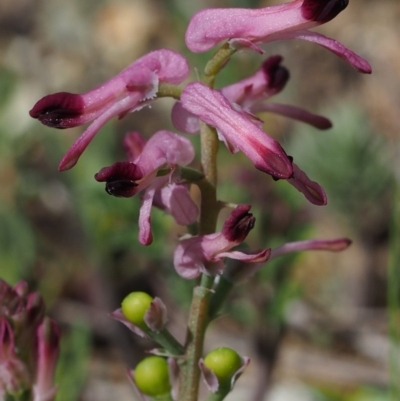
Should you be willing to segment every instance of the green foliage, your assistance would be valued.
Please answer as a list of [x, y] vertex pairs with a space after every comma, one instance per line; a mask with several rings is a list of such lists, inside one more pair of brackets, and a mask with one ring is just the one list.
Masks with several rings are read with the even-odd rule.
[[7, 105], [8, 102], [14, 91], [16, 86], [17, 80], [16, 76], [9, 70], [5, 68], [0, 66], [0, 110]]
[[20, 214], [10, 210], [0, 212], [0, 277], [10, 283], [15, 283], [28, 274], [29, 268], [33, 265], [36, 253], [34, 234], [26, 219]]
[[86, 379], [87, 374], [88, 360], [91, 345], [90, 342], [90, 335], [88, 327], [82, 323], [71, 327], [68, 333], [63, 333], [60, 356], [57, 366], [55, 382], [58, 386], [56, 401], [76, 401], [79, 397]]
[[318, 398], [316, 399], [323, 401], [389, 401], [390, 399], [386, 390], [373, 387], [362, 387], [355, 389], [344, 391], [339, 388], [326, 387], [328, 388], [315, 388], [313, 391]]
[[301, 127], [294, 133], [288, 151], [295, 154], [295, 160], [310, 176], [314, 180], [323, 184], [328, 196], [329, 204], [345, 215], [355, 227], [361, 230], [368, 229], [381, 221], [386, 220], [390, 202], [388, 195], [393, 189], [393, 172], [388, 162], [388, 158], [394, 157], [387, 148], [382, 136], [372, 130], [365, 115], [359, 109], [349, 106], [337, 108], [336, 113], [329, 113], [334, 125], [330, 131], [317, 134], [307, 132], [307, 128]]

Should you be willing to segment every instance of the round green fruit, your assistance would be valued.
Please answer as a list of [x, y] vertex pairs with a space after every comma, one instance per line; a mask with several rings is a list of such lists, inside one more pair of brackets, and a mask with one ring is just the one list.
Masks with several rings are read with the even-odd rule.
[[232, 376], [239, 370], [242, 365], [242, 361], [240, 357], [237, 352], [229, 348], [225, 347], [221, 347], [212, 351], [205, 357], [204, 361], [204, 365], [214, 373], [218, 379], [221, 384], [225, 384], [230, 383]]
[[147, 329], [147, 326], [144, 320], [144, 316], [150, 305], [153, 300], [151, 296], [146, 293], [142, 292], [132, 292], [123, 299], [121, 306], [122, 312], [126, 319], [137, 326], [143, 329]]
[[169, 392], [171, 389], [168, 366], [166, 359], [158, 356], [150, 356], [141, 361], [136, 367], [134, 374], [134, 378], [137, 386], [142, 393], [151, 397], [155, 397], [163, 395]]

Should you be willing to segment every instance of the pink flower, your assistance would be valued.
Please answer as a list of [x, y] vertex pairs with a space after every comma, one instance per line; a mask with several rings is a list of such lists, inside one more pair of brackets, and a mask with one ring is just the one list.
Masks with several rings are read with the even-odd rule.
[[[125, 146], [128, 150], [130, 161], [116, 163], [111, 166], [102, 168], [94, 177], [97, 181], [106, 183], [106, 190], [109, 194], [119, 197], [131, 197], [143, 191], [142, 202], [139, 219], [139, 242], [148, 246], [152, 241], [150, 213], [153, 204], [169, 212], [178, 224], [185, 225], [191, 224], [197, 219], [198, 209], [191, 198], [186, 185], [182, 184], [177, 167], [189, 164], [194, 158], [194, 150], [190, 140], [168, 131], [158, 131], [146, 143], [137, 132], [128, 135], [125, 141]], [[162, 176], [156, 176], [160, 170], [170, 171]]]
[[270, 250], [266, 249], [254, 254], [247, 254], [237, 251], [229, 251], [234, 247], [243, 242], [247, 236], [250, 230], [254, 227], [255, 219], [249, 211], [251, 207], [250, 205], [239, 205], [233, 210], [228, 218], [225, 222], [221, 231], [213, 234], [192, 237], [183, 239], [177, 247], [174, 254], [174, 265], [176, 270], [179, 275], [187, 279], [192, 279], [197, 277], [202, 273], [211, 274], [213, 275], [222, 273], [223, 267], [223, 258], [227, 257], [233, 259], [241, 260], [247, 263], [253, 263], [264, 262], [269, 258]]
[[275, 103], [266, 103], [265, 101], [282, 90], [285, 86], [290, 76], [289, 72], [285, 67], [281, 65], [282, 60], [282, 56], [276, 55], [268, 58], [264, 61], [259, 69], [252, 75], [231, 85], [222, 88], [221, 92], [230, 102], [238, 104], [244, 109], [252, 113], [256, 113], [265, 111], [283, 115], [284, 116], [296, 119], [309, 124], [319, 129], [327, 129], [332, 126], [331, 122], [326, 118], [322, 116], [316, 115], [300, 108], [288, 105]]
[[113, 78], [101, 85], [84, 94], [76, 94], [61, 92], [46, 96], [37, 102], [30, 112], [31, 117], [39, 119], [45, 125], [57, 128], [69, 128], [84, 124], [90, 121], [94, 121], [75, 142], [61, 161], [59, 167], [60, 171], [72, 168], [95, 135], [107, 121], [116, 116], [122, 118], [128, 113], [141, 109], [156, 97], [158, 89], [160, 83], [180, 84], [188, 75], [189, 71], [187, 62], [183, 56], [170, 50], [162, 49], [150, 53], [137, 60]]
[[251, 116], [242, 110], [235, 110], [227, 99], [218, 91], [209, 88], [203, 84], [196, 82], [188, 84], [182, 93], [181, 98], [182, 106], [188, 111], [210, 125], [216, 128], [221, 140], [223, 140], [231, 152], [235, 153], [240, 150], [253, 162], [256, 168], [269, 174], [277, 178], [291, 178], [293, 171], [292, 164], [285, 152], [278, 142], [270, 137], [260, 129], [258, 125], [250, 120]]
[[271, 175], [276, 179], [285, 179], [298, 190], [303, 193], [310, 202], [316, 205], [325, 205], [327, 201], [325, 192], [319, 184], [310, 180], [306, 174], [296, 165], [292, 164], [292, 158], [288, 156], [278, 142], [273, 139], [260, 129], [257, 124], [250, 120], [251, 116], [242, 110], [235, 110], [226, 98], [218, 91], [211, 89], [200, 83], [190, 83], [183, 91], [181, 97], [182, 107], [208, 124], [215, 127], [220, 137], [234, 154], [239, 149], [253, 162], [256, 168]]
[[308, 30], [329, 21], [347, 7], [349, 0], [293, 0], [295, 1], [274, 6], [257, 9], [229, 8], [225, 9], [207, 9], [200, 11], [193, 16], [187, 29], [185, 38], [188, 48], [194, 52], [205, 52], [224, 40], [229, 40], [230, 45], [235, 48], [248, 47], [258, 52], [264, 53], [257, 45], [283, 39], [301, 39], [313, 42], [329, 50], [350, 64], [359, 71], [370, 74], [371, 68], [368, 62], [338, 42], [325, 36]]
[[[330, 240], [314, 239], [308, 240], [289, 242], [271, 250], [269, 261], [275, 258], [289, 253], [307, 251], [313, 250], [318, 251], [340, 252], [346, 249], [351, 245], [352, 241], [347, 238], [338, 238]], [[250, 266], [245, 264], [232, 264], [225, 269], [224, 274], [225, 279], [232, 283], [244, 280], [253, 275], [265, 265], [261, 264], [254, 264]]]
[[[259, 112], [270, 112], [278, 114], [307, 123], [319, 129], [327, 129], [332, 126], [331, 122], [325, 117], [311, 113], [303, 109], [297, 107], [284, 104], [274, 103], [266, 103], [265, 101], [282, 90], [285, 86], [289, 78], [289, 71], [281, 65], [282, 57], [278, 55], [270, 57], [264, 61], [259, 69], [252, 75], [233, 84], [221, 88], [220, 91], [232, 104], [237, 104], [250, 113], [255, 114]], [[200, 128], [198, 118], [184, 109], [181, 102], [176, 102], [172, 110], [172, 119], [175, 127], [183, 132], [193, 134], [198, 132]]]

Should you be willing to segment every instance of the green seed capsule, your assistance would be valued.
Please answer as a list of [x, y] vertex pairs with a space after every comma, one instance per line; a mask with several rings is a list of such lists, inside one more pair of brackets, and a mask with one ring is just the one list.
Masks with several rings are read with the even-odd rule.
[[240, 357], [237, 352], [229, 348], [224, 347], [220, 347], [212, 351], [205, 357], [204, 361], [204, 365], [214, 373], [218, 379], [219, 383], [223, 385], [229, 384], [234, 374], [239, 370], [242, 365], [242, 361]]
[[146, 293], [142, 292], [132, 292], [123, 299], [121, 306], [122, 312], [126, 319], [140, 328], [147, 329], [147, 326], [144, 320], [144, 316], [150, 305], [153, 300], [151, 296]]
[[158, 356], [150, 356], [141, 361], [136, 367], [134, 374], [134, 378], [137, 386], [143, 394], [153, 397], [160, 396], [170, 392], [171, 388], [169, 377], [168, 365], [166, 359]]

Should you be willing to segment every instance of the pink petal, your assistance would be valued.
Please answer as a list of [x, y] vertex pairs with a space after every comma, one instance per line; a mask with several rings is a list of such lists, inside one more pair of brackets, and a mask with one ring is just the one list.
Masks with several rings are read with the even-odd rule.
[[327, 204], [327, 198], [325, 192], [321, 186], [317, 183], [315, 181], [311, 181], [308, 177], [297, 165], [293, 163], [293, 178], [286, 180], [292, 185], [299, 191], [312, 203], [316, 205], [322, 206]]
[[136, 158], [135, 162], [144, 172], [148, 173], [166, 164], [171, 167], [177, 165], [188, 165], [194, 158], [195, 154], [194, 149], [190, 141], [182, 136], [166, 130], [162, 130], [154, 134], [148, 141], [144, 147], [142, 153]]
[[159, 200], [159, 204], [157, 204], [156, 199], [154, 202], [157, 206], [167, 210], [174, 218], [177, 224], [185, 226], [193, 223], [196, 221], [198, 214], [198, 208], [191, 198], [188, 188], [184, 185], [180, 185], [175, 183], [172, 183], [160, 189], [157, 198]]
[[150, 245], [153, 240], [151, 229], [151, 211], [153, 200], [154, 195], [156, 190], [154, 187], [149, 187], [144, 193], [142, 200], [142, 204], [140, 209], [139, 220], [139, 242], [143, 245]]
[[193, 16], [189, 23], [185, 36], [186, 45], [192, 52], [203, 52], [208, 50], [224, 40], [235, 38], [249, 39], [254, 43], [260, 43], [265, 38], [274, 33], [296, 28], [304, 25], [310, 27], [318, 25], [309, 21], [303, 17], [301, 12], [302, 0], [297, 0], [286, 4], [257, 9], [230, 8], [222, 9], [207, 9], [200, 11]]
[[174, 105], [171, 112], [171, 117], [174, 127], [180, 131], [189, 134], [195, 134], [199, 132], [200, 126], [198, 118], [191, 113], [186, 110], [182, 105], [182, 103], [178, 101]]
[[291, 242], [285, 244], [272, 250], [271, 255], [271, 259], [288, 253], [309, 250], [322, 250], [327, 251], [338, 252], [346, 249], [351, 245], [352, 241], [346, 238], [340, 238], [332, 240], [323, 240], [317, 239], [301, 241]]
[[266, 249], [254, 254], [248, 254], [238, 251], [222, 252], [217, 255], [218, 258], [222, 258], [226, 257], [228, 258], [242, 261], [246, 263], [262, 263], [266, 262], [269, 258], [271, 251], [270, 249]]
[[290, 32], [286, 32], [280, 35], [280, 39], [299, 39], [304, 40], [315, 43], [325, 48], [333, 53], [348, 63], [354, 68], [360, 72], [370, 74], [372, 71], [370, 64], [364, 59], [349, 49], [339, 42], [323, 35], [315, 32], [311, 32], [307, 30], [300, 30], [302, 31]]
[[243, 114], [233, 109], [229, 102], [220, 92], [213, 90], [198, 82], [194, 82], [186, 86], [181, 96], [181, 100], [184, 108], [195, 115], [208, 124], [217, 128], [227, 141], [240, 150], [254, 163], [255, 167], [278, 178], [289, 178], [293, 172], [291, 162], [278, 142], [271, 138], [247, 117]]
[[322, 116], [309, 112], [306, 110], [293, 106], [284, 104], [272, 103], [258, 103], [253, 106], [251, 110], [255, 113], [265, 111], [270, 112], [301, 121], [322, 130], [328, 129], [332, 127], [332, 124], [330, 120]]
[[132, 94], [115, 103], [96, 119], [93, 122], [78, 138], [63, 157], [59, 165], [59, 171], [64, 171], [73, 167], [77, 162], [84, 151], [97, 133], [108, 120], [118, 115], [122, 112], [130, 109], [136, 106], [142, 95], [137, 93], [132, 93]]
[[161, 67], [157, 72], [160, 82], [164, 82], [172, 84], [179, 84], [188, 77], [189, 73], [189, 66], [187, 60], [180, 54], [176, 52], [166, 49], [162, 49], [149, 53], [149, 55], [156, 58], [159, 62]]

